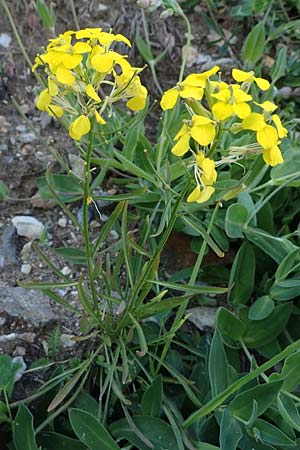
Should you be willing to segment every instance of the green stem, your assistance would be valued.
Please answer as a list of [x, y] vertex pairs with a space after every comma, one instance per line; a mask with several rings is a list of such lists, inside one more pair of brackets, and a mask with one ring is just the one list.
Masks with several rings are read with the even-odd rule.
[[187, 33], [187, 40], [185, 48], [183, 55], [180, 71], [179, 78], [178, 82], [179, 81], [180, 83], [183, 79], [184, 72], [186, 65], [190, 47], [191, 41], [191, 27], [189, 21], [187, 17], [181, 9], [180, 7], [181, 12], [180, 16], [182, 17], [186, 25]]
[[85, 247], [85, 251], [87, 264], [87, 268], [90, 284], [93, 302], [95, 310], [98, 311], [98, 298], [96, 289], [94, 279], [93, 273], [94, 269], [92, 261], [92, 253], [90, 241], [89, 236], [89, 225], [88, 214], [90, 191], [90, 184], [91, 176], [90, 172], [91, 166], [91, 160], [93, 148], [93, 119], [91, 122], [91, 129], [89, 133], [89, 141], [87, 150], [86, 154], [85, 169], [84, 190], [83, 203], [83, 220], [82, 222]]
[[6, 389], [4, 387], [3, 393], [5, 401], [5, 402], [7, 409], [10, 423], [11, 427], [12, 430], [13, 428], [13, 420], [10, 406], [9, 401], [9, 400]]
[[[203, 259], [205, 252], [207, 244], [206, 240], [203, 240], [198, 256], [188, 283], [190, 285], [194, 285], [196, 281]], [[184, 314], [188, 305], [189, 300], [185, 300], [181, 305], [178, 310], [175, 317], [170, 334], [172, 329], [177, 327], [177, 324], [181, 321]], [[173, 338], [172, 334], [171, 337], [166, 341], [159, 361], [155, 372], [157, 375], [169, 350]], [[209, 235], [213, 224], [220, 206], [220, 203], [217, 203], [213, 212], [207, 231], [207, 235]], [[187, 293], [184, 294], [187, 295]]]

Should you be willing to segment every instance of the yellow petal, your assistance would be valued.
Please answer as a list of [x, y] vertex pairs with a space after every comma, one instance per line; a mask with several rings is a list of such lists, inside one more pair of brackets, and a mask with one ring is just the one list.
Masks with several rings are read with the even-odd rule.
[[127, 101], [126, 106], [130, 109], [134, 111], [144, 110], [146, 103], [148, 90], [143, 86], [140, 86], [139, 91], [136, 93], [137, 94]]
[[196, 100], [201, 100], [203, 96], [204, 92], [204, 89], [200, 87], [190, 86], [184, 86], [183, 90], [179, 91], [179, 93], [180, 97], [185, 98], [192, 98]]
[[81, 63], [82, 59], [82, 55], [78, 54], [66, 54], [65, 53], [64, 58], [62, 61], [63, 66], [67, 68], [68, 69], [73, 69], [76, 67]]
[[258, 113], [252, 113], [242, 121], [242, 128], [247, 130], [258, 131], [264, 128], [266, 125], [263, 115]]
[[49, 77], [48, 78], [48, 90], [49, 94], [53, 97], [57, 95], [59, 90], [57, 85], [54, 80]]
[[233, 95], [235, 102], [247, 102], [252, 100], [252, 96], [248, 94], [241, 89], [239, 85], [234, 84], [232, 87]]
[[189, 127], [185, 124], [184, 124], [174, 138], [174, 140], [177, 140], [185, 134], [189, 133]]
[[115, 34], [115, 40], [118, 42], [122, 42], [129, 46], [130, 47], [131, 47], [131, 43], [128, 38], [127, 38], [121, 34], [117, 34], [116, 36]]
[[262, 103], [253, 102], [257, 105], [264, 109], [264, 111], [268, 112], [272, 112], [276, 110], [277, 108], [277, 107], [274, 103], [269, 101], [266, 101]]
[[112, 70], [114, 61], [112, 56], [109, 52], [104, 54], [96, 54], [96, 55], [92, 57], [91, 62], [93, 68], [102, 73], [107, 73], [111, 71]]
[[164, 93], [160, 102], [161, 109], [162, 108], [165, 112], [165, 110], [172, 109], [175, 105], [177, 101], [179, 94], [178, 90], [175, 88], [171, 88]]
[[235, 113], [240, 119], [244, 119], [248, 117], [251, 113], [251, 109], [249, 105], [247, 103], [241, 102], [242, 103], [237, 103], [233, 104], [233, 109]]
[[189, 151], [189, 142], [190, 138], [189, 134], [186, 134], [182, 136], [171, 150], [172, 153], [177, 156], [182, 156]]
[[56, 71], [56, 76], [58, 81], [63, 84], [70, 86], [71, 86], [74, 84], [75, 78], [71, 71], [72, 70], [67, 69], [62, 66], [59, 66]]
[[50, 116], [55, 117], [61, 117], [64, 113], [64, 112], [63, 108], [57, 105], [51, 104], [46, 107], [47, 114], [48, 113]]
[[51, 97], [49, 94], [47, 89], [44, 89], [39, 95], [39, 96], [36, 102], [36, 106], [39, 110], [44, 111], [46, 111], [46, 107], [51, 103]]
[[201, 168], [203, 172], [204, 173], [200, 176], [202, 180], [205, 185], [211, 185], [215, 183], [217, 178], [217, 173], [215, 169], [215, 162], [209, 158], [204, 158], [201, 164]]
[[192, 124], [196, 126], [200, 126], [209, 124], [214, 122], [210, 119], [206, 117], [198, 115], [194, 115], [192, 118]]
[[85, 42], [76, 42], [72, 48], [72, 52], [75, 53], [79, 53], [79, 54], [91, 52], [92, 48], [90, 45]]
[[269, 148], [264, 150], [263, 154], [263, 158], [267, 165], [269, 165], [273, 167], [279, 164], [283, 163], [283, 161], [284, 161], [280, 150], [278, 146], [273, 146], [275, 147]]
[[270, 84], [268, 80], [261, 78], [254, 77], [254, 79], [258, 87], [262, 90], [268, 90], [270, 86]]
[[102, 124], [100, 125], [105, 125], [106, 123], [106, 122], [100, 115], [96, 110], [95, 112], [95, 116], [97, 123]]
[[236, 68], [232, 69], [232, 75], [233, 79], [239, 82], [249, 81], [248, 80], [253, 76], [253, 72], [246, 72], [239, 69], [234, 69]]
[[212, 186], [206, 186], [201, 190], [199, 186], [197, 186], [188, 197], [187, 200], [187, 202], [192, 202], [203, 203], [209, 200], [209, 199], [213, 194], [215, 190]]
[[100, 97], [99, 96], [92, 85], [90, 84], [89, 83], [86, 87], [86, 92], [89, 97], [96, 101], [100, 103], [101, 101]]
[[215, 98], [220, 101], [226, 103], [228, 103], [231, 97], [231, 94], [229, 88], [225, 88], [225, 89], [220, 90], [220, 92], [213, 94], [210, 95], [214, 98]]
[[91, 126], [90, 121], [88, 117], [84, 115], [81, 115], [71, 123], [69, 130], [69, 133], [72, 138], [76, 140], [80, 140], [83, 135], [87, 134], [90, 130]]
[[195, 141], [197, 141], [200, 145], [205, 146], [209, 145], [214, 139], [216, 133], [215, 128], [213, 124], [206, 124], [208, 125], [197, 126], [193, 126], [191, 129], [191, 135]]
[[201, 195], [201, 191], [199, 186], [197, 186], [190, 194], [187, 199], [187, 202], [193, 202], [197, 201], [197, 200], [200, 196]]
[[271, 116], [273, 121], [275, 124], [277, 129], [278, 135], [281, 138], [287, 137], [288, 131], [285, 127], [284, 128], [281, 122], [280, 117], [276, 114], [275, 114]]
[[212, 112], [215, 119], [223, 121], [230, 117], [234, 113], [232, 105], [227, 103], [221, 102], [219, 102], [212, 106]]
[[275, 128], [270, 125], [266, 125], [262, 130], [257, 131], [257, 140], [260, 145], [265, 149], [268, 149], [274, 147], [278, 142], [278, 134]]

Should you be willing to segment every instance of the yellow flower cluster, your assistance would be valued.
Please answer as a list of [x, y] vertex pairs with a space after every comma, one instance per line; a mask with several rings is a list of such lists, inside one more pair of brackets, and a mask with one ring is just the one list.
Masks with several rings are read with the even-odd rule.
[[127, 55], [123, 55], [111, 49], [113, 42], [121, 42], [131, 47], [130, 41], [122, 35], [104, 32], [101, 28], [87, 28], [79, 31], [68, 31], [50, 40], [45, 52], [35, 58], [35, 64], [32, 68], [33, 72], [38, 66], [43, 66], [48, 78], [47, 87], [40, 93], [36, 104], [38, 109], [45, 111], [51, 116], [60, 117], [65, 113], [74, 118], [69, 127], [69, 134], [74, 140], [79, 140], [90, 131], [92, 116], [100, 124], [106, 123], [102, 116], [104, 110], [113, 103], [122, 99], [127, 99], [126, 107], [134, 111], [144, 109], [147, 96], [147, 90], [142, 84], [138, 75], [142, 69], [132, 67], [127, 59]]
[[[174, 139], [176, 141], [171, 151], [175, 155], [180, 157], [190, 151], [194, 157], [194, 167], [196, 187], [187, 198], [188, 202], [206, 202], [215, 193], [214, 185], [217, 179], [216, 164], [212, 156], [218, 152], [217, 145], [225, 128], [235, 133], [245, 130], [255, 131], [256, 144], [255, 145], [256, 151], [263, 154], [263, 159], [267, 165], [274, 166], [283, 162], [282, 154], [279, 148], [280, 140], [287, 135], [287, 130], [283, 126], [278, 115], [273, 113], [277, 107], [274, 103], [267, 101], [260, 103], [255, 102], [249, 92], [251, 84], [255, 83], [260, 90], [267, 91], [271, 84], [263, 78], [255, 77], [253, 72], [247, 72], [237, 69], [232, 69], [232, 77], [237, 83], [229, 84], [220, 80], [216, 81], [210, 79], [219, 72], [219, 67], [215, 66], [211, 70], [198, 74], [188, 75], [185, 80], [165, 92], [162, 97], [160, 104], [164, 111], [174, 108], [179, 98], [183, 99], [190, 116], [190, 120], [185, 120], [181, 128]], [[236, 159], [245, 156], [242, 147], [238, 153], [238, 148], [234, 146]]]

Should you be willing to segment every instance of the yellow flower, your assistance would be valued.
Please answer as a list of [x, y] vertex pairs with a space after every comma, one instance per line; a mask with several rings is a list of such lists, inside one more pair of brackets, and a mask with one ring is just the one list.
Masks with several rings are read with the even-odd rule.
[[192, 98], [196, 100], [201, 100], [203, 96], [206, 83], [206, 80], [211, 76], [218, 72], [219, 68], [217, 65], [208, 71], [198, 74], [191, 74], [187, 76], [185, 80], [178, 84], [174, 87], [166, 91], [163, 95], [160, 103], [161, 107], [164, 111], [170, 109], [174, 107], [179, 97], [184, 98]]
[[243, 119], [250, 115], [251, 109], [247, 102], [251, 101], [252, 97], [241, 89], [239, 85], [232, 85], [219, 91], [221, 92], [210, 95], [218, 101], [213, 105], [212, 110], [213, 116], [218, 120], [222, 121], [227, 119], [236, 114], [239, 118]]
[[284, 161], [280, 150], [278, 146], [279, 145], [276, 145], [269, 148], [265, 148], [263, 154], [263, 158], [267, 165], [269, 165], [273, 167], [279, 164], [283, 163], [283, 161]]
[[196, 156], [196, 161], [197, 165], [201, 170], [201, 180], [204, 185], [212, 185], [216, 182], [217, 178], [217, 173], [215, 169], [215, 163], [212, 159], [208, 158], [205, 158], [203, 152], [199, 152]]
[[106, 124], [106, 121], [101, 117], [99, 113], [95, 110], [95, 116], [97, 123], [101, 124], [102, 125]]
[[187, 202], [192, 202], [203, 203], [209, 200], [210, 198], [213, 194], [215, 190], [212, 186], [204, 186], [201, 190], [200, 186], [197, 185], [195, 189], [191, 192], [187, 199]]
[[90, 121], [88, 117], [84, 115], [81, 115], [70, 124], [69, 131], [70, 136], [75, 140], [79, 140], [83, 137], [82, 136], [86, 134], [90, 131], [91, 127]]
[[270, 85], [269, 81], [265, 79], [257, 77], [254, 76], [254, 72], [253, 71], [247, 72], [237, 69], [232, 69], [232, 76], [236, 81], [241, 82], [246, 82], [251, 83], [254, 81], [261, 90], [265, 90], [269, 89]]
[[100, 104], [101, 100], [99, 96], [92, 85], [90, 84], [89, 83], [86, 87], [86, 92], [88, 96]]
[[193, 115], [191, 123], [191, 127], [185, 124], [183, 126], [177, 134], [174, 139], [178, 141], [172, 149], [171, 152], [177, 156], [183, 156], [190, 149], [189, 142], [191, 137], [202, 146], [207, 146], [214, 140], [215, 136], [215, 131], [214, 122], [209, 118], [197, 115]]
[[50, 116], [55, 117], [60, 117], [64, 114], [63, 108], [59, 106], [52, 103], [52, 98], [48, 91], [48, 89], [44, 89], [39, 95], [39, 96], [36, 102], [36, 105], [39, 110], [47, 112]]
[[280, 118], [277, 114], [273, 114], [271, 117], [276, 126], [279, 138], [283, 138], [287, 136], [288, 132], [288, 130], [284, 127], [283, 126], [281, 122]]
[[276, 129], [272, 126], [266, 123], [263, 115], [258, 113], [252, 113], [242, 121], [242, 128], [249, 130], [256, 131], [257, 142], [265, 149], [273, 147], [277, 145], [278, 141], [278, 133]]

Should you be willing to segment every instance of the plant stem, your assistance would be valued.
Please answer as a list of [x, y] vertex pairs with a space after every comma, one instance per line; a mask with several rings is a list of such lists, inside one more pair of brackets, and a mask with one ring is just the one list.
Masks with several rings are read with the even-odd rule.
[[91, 166], [91, 160], [93, 148], [93, 125], [94, 123], [92, 119], [91, 124], [91, 129], [89, 133], [89, 141], [87, 150], [86, 154], [85, 169], [84, 190], [83, 203], [83, 221], [82, 221], [85, 246], [86, 259], [87, 263], [87, 267], [91, 290], [94, 308], [98, 312], [98, 299], [93, 273], [94, 268], [93, 267], [91, 246], [89, 238], [89, 223], [88, 214], [90, 191], [90, 182], [91, 176], [90, 172]]
[[79, 30], [80, 28], [77, 15], [76, 12], [75, 6], [74, 4], [74, 0], [70, 0], [72, 13], [76, 29]]
[[13, 420], [11, 410], [9, 403], [9, 400], [6, 389], [4, 387], [3, 393], [5, 401], [6, 406], [8, 411], [9, 419], [11, 427], [12, 430], [13, 428]]
[[190, 46], [191, 42], [191, 28], [190, 23], [187, 17], [181, 9], [180, 7], [181, 12], [180, 16], [182, 17], [186, 25], [187, 31], [187, 40], [183, 54], [183, 56], [180, 70], [179, 79], [178, 81], [181, 82], [183, 79], [184, 71], [186, 66], [187, 60], [189, 53]]

